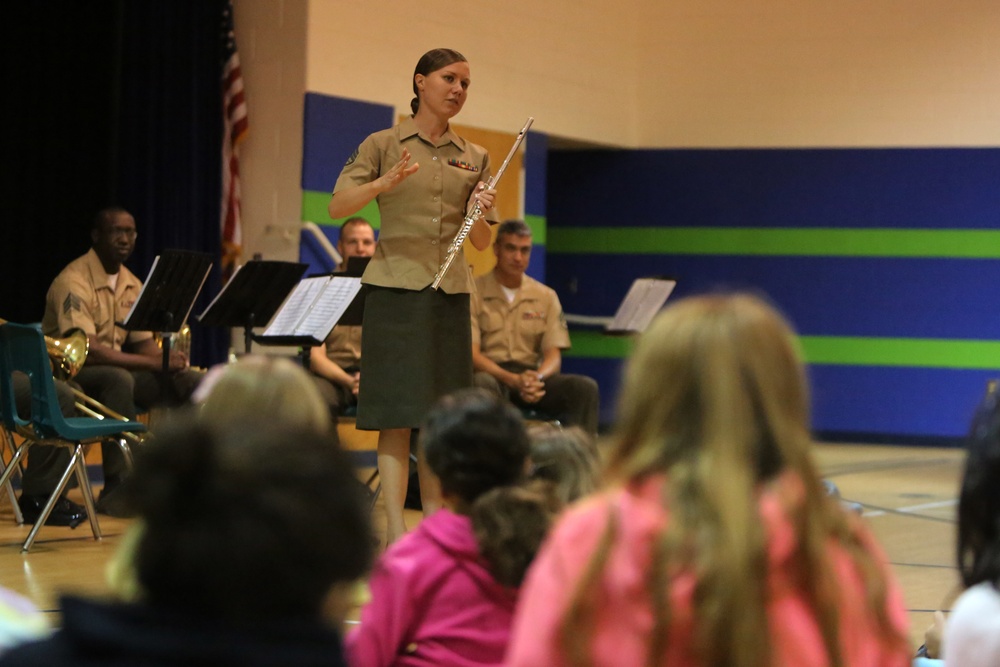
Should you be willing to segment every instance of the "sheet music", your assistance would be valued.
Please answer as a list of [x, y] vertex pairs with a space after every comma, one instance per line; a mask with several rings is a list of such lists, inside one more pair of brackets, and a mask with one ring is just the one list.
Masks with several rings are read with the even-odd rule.
[[296, 328], [295, 335], [302, 335], [311, 336], [321, 341], [325, 339], [349, 306], [361, 288], [361, 277], [353, 277], [333, 276], [325, 287], [310, 311]]
[[307, 336], [319, 341], [324, 340], [350, 304], [361, 288], [361, 277], [327, 276], [303, 279], [291, 293], [273, 320], [264, 331], [263, 337], [296, 336]]
[[641, 278], [634, 281], [608, 329], [619, 331], [631, 331], [640, 332], [644, 330], [659, 311], [676, 286], [676, 281], [653, 278]]
[[318, 295], [329, 280], [328, 276], [303, 279], [292, 291], [272, 321], [264, 331], [264, 336], [282, 336], [293, 335], [298, 325], [302, 321]]

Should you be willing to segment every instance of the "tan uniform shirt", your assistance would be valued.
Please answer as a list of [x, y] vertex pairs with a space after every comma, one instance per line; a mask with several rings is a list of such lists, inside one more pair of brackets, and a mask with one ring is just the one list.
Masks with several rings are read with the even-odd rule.
[[554, 290], [525, 275], [512, 303], [508, 301], [492, 270], [475, 280], [475, 288], [471, 300], [472, 346], [495, 363], [513, 362], [537, 368], [542, 359], [544, 351], [552, 348], [569, 349], [570, 339], [560, 302]]
[[362, 326], [336, 325], [325, 341], [325, 351], [328, 358], [342, 368], [360, 367]]
[[152, 332], [128, 332], [117, 324], [125, 319], [142, 288], [142, 283], [126, 266], [121, 266], [116, 287], [113, 291], [102, 263], [92, 248], [88, 253], [71, 262], [55, 278], [46, 296], [46, 307], [42, 322], [43, 333], [58, 338], [73, 328], [79, 328], [89, 335], [95, 335], [99, 343], [120, 351], [124, 342], [136, 343], [152, 337]]
[[[488, 180], [490, 175], [489, 155], [484, 148], [463, 139], [449, 129], [435, 145], [419, 131], [412, 118], [407, 118], [395, 127], [369, 135], [347, 162], [334, 187], [334, 194], [347, 188], [371, 182], [387, 172], [398, 162], [405, 147], [412, 156], [410, 164], [419, 163], [419, 169], [392, 190], [377, 196], [381, 222], [378, 244], [361, 282], [380, 286], [420, 290], [430, 285], [465, 217], [467, 203], [477, 183]], [[471, 291], [471, 274], [464, 258], [457, 258], [439, 288], [446, 293], [466, 293]], [[490, 212], [485, 219], [495, 222], [495, 213]]]

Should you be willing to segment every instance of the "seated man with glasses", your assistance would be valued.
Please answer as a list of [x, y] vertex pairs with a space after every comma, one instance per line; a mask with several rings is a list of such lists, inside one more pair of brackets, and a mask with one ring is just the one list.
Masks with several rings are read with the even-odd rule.
[[[54, 280], [48, 292], [42, 326], [45, 335], [59, 338], [74, 328], [82, 329], [89, 338], [89, 351], [86, 362], [74, 380], [85, 393], [126, 418], [134, 420], [137, 413], [162, 402], [179, 403], [187, 400], [204, 374], [191, 370], [185, 354], [172, 348], [169, 361], [170, 396], [161, 397], [162, 352], [151, 332], [127, 331], [118, 325], [125, 319], [142, 288], [142, 281], [124, 265], [134, 250], [137, 233], [134, 217], [122, 208], [112, 207], [101, 210], [95, 218], [90, 232], [92, 247], [86, 254], [71, 262]], [[105, 483], [96, 507], [100, 512], [116, 516], [129, 514], [115, 499], [114, 492], [126, 472], [125, 459], [115, 442], [106, 442], [101, 445]]]

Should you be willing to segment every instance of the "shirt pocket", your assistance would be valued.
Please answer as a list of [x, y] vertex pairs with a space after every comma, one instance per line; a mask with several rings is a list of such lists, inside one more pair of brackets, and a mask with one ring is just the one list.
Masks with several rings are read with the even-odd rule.
[[545, 313], [531, 312], [522, 314], [520, 328], [525, 334], [533, 336], [540, 336], [544, 334], [547, 329], [547, 319]]
[[502, 314], [494, 312], [487, 312], [480, 313], [479, 322], [480, 330], [482, 334], [495, 333], [504, 330], [504, 318]]

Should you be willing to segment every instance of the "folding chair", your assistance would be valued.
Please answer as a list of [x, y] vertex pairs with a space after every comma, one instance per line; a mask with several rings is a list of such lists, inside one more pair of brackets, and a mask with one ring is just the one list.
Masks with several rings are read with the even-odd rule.
[[[0, 474], [5, 473], [8, 465], [6, 462], [6, 452], [9, 451], [13, 457], [16, 447], [12, 435], [3, 424], [0, 424], [0, 437], [3, 441], [3, 446], [0, 446]], [[24, 522], [22, 513], [20, 509], [14, 489], [12, 475], [8, 475], [7, 482], [3, 485], [8, 495], [13, 511], [16, 523], [20, 526]]]
[[[45, 523], [59, 498], [65, 490], [71, 476], [76, 473], [95, 540], [99, 540], [101, 536], [93, 495], [85, 465], [85, 446], [112, 437], [120, 437], [123, 431], [135, 433], [144, 432], [147, 427], [140, 422], [96, 419], [89, 417], [64, 417], [60, 411], [45, 341], [39, 325], [21, 325], [8, 322], [0, 326], [0, 394], [3, 398], [0, 413], [5, 427], [11, 432], [16, 432], [26, 440], [15, 450], [13, 459], [0, 476], [0, 488], [5, 485], [31, 445], [36, 444], [65, 446], [71, 448], [72, 454], [56, 488], [52, 493], [22, 546], [22, 554], [29, 551], [41, 526]], [[21, 372], [29, 377], [31, 389], [31, 419], [23, 419], [17, 414], [12, 376], [14, 372]]]

